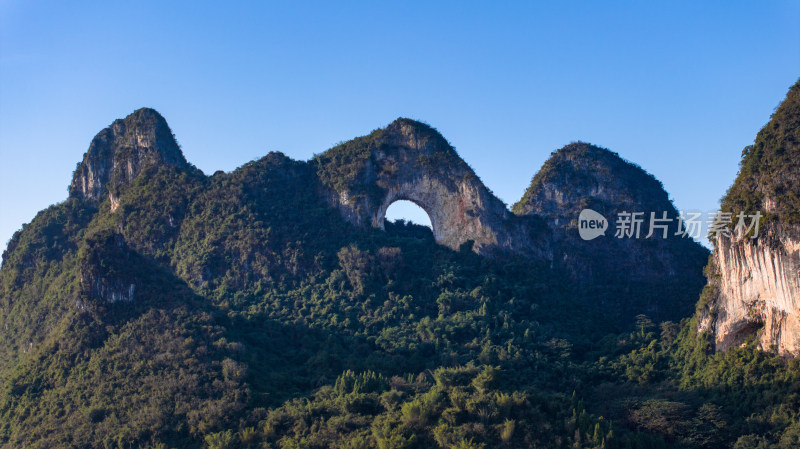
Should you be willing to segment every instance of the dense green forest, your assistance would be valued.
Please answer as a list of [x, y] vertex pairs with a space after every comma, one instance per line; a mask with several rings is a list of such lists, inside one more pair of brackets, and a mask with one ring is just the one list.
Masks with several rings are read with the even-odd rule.
[[[576, 294], [544, 267], [523, 258], [490, 259], [437, 246], [427, 228], [401, 223], [388, 226], [387, 232], [355, 230], [334, 216], [301, 181], [307, 166], [273, 154], [231, 173], [204, 178], [164, 167], [141, 178], [121, 199], [120, 213], [110, 214], [108, 200], [97, 210], [75, 198], [47, 209], [16, 235], [6, 255], [2, 272], [4, 325], [21, 331], [3, 333], [4, 361], [0, 436], [7, 447], [365, 447], [721, 447], [794, 447], [800, 437], [800, 365], [747, 347], [714, 355], [705, 337], [694, 333], [691, 320], [653, 324], [645, 315], [629, 325], [604, 322], [602, 307]], [[137, 285], [135, 301], [98, 302], [80, 276], [95, 272], [112, 282]], [[180, 232], [168, 223], [183, 216]], [[285, 207], [286, 203], [313, 205], [302, 208]]]
[[[320, 199], [314, 162], [297, 162], [275, 152], [230, 172], [205, 176], [197, 170], [168, 164], [150, 166], [120, 192], [117, 204], [74, 197], [44, 210], [14, 236], [4, 254], [0, 284], [0, 447], [189, 448], [720, 448], [800, 448], [800, 362], [759, 351], [753, 343], [715, 354], [708, 335], [698, 333], [694, 317], [658, 322], [644, 313], [629, 321], [608, 313], [615, 296], [631, 290], [631, 285], [605, 285], [603, 290], [583, 290], [546, 262], [513, 254], [483, 257], [465, 248], [458, 252], [436, 244], [430, 229], [406, 222], [386, 223], [386, 231], [353, 227]], [[675, 285], [670, 288], [634, 289], [650, 303], [693, 293], [703, 304], [713, 292], [696, 285]]]

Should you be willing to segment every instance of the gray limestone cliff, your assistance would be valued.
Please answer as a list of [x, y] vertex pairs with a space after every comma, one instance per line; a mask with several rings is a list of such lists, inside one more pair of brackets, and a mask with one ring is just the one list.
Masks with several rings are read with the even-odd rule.
[[93, 139], [82, 161], [76, 169], [69, 190], [70, 196], [93, 200], [104, 198], [108, 193], [114, 210], [115, 199], [120, 195], [117, 189], [134, 180], [142, 171], [163, 164], [167, 164], [179, 167], [190, 167], [165, 120], [156, 110], [148, 108], [140, 108], [125, 118], [116, 120], [108, 127], [99, 132]]
[[[722, 201], [721, 210], [736, 216], [740, 213], [751, 215], [757, 212], [763, 215], [758, 232], [740, 233], [732, 231], [730, 236], [720, 235], [714, 239], [713, 261], [708, 268], [709, 284], [698, 307], [698, 328], [711, 333], [717, 350], [724, 351], [753, 339], [762, 349], [773, 350], [785, 356], [800, 356], [800, 81], [790, 89], [786, 98], [773, 115], [769, 123], [759, 132], [753, 145], [745, 148], [738, 176]], [[735, 217], [730, 226], [739, 222]]]

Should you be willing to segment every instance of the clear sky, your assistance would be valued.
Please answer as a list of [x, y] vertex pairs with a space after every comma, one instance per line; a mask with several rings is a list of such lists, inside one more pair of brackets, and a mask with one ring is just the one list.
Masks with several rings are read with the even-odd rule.
[[42, 208], [65, 199], [72, 172], [96, 132], [139, 107], [150, 106], [163, 113], [182, 145], [186, 158], [205, 172], [229, 171], [274, 149], [304, 161], [340, 141], [364, 134], [401, 116], [422, 120], [438, 128], [495, 194], [510, 205], [517, 201], [549, 153], [576, 139], [607, 147], [648, 170], [662, 181], [679, 209], [713, 210], [736, 174], [742, 148], [751, 142], [800, 73], [800, 1], [633, 2], [251, 2], [50, 2], [31, 0], [0, 0], [0, 245]]

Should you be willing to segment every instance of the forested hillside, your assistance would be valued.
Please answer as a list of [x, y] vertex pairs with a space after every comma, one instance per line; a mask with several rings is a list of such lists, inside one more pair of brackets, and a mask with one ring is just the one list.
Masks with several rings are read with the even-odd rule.
[[[799, 447], [800, 441], [800, 362], [757, 350], [753, 343], [715, 354], [708, 336], [697, 332], [696, 317], [664, 322], [642, 313], [633, 318], [607, 312], [615, 293], [644, 295], [636, 304], [672, 303], [675, 296], [700, 295], [700, 284], [643, 289], [616, 278], [601, 291], [577, 289], [569, 274], [536, 257], [509, 253], [489, 257], [437, 245], [430, 229], [405, 222], [387, 223], [384, 230], [353, 226], [323, 199], [316, 162], [299, 162], [275, 152], [228, 173], [204, 174], [174, 154], [138, 152], [142, 134], [158, 130], [150, 148], [173, 147], [158, 113], [144, 111], [138, 128], [117, 125], [110, 162], [103, 142], [83, 160], [68, 200], [43, 210], [10, 240], [0, 272], [0, 437], [1, 447], [183, 448], [528, 448], [532, 447], [637, 448]], [[111, 176], [100, 179], [88, 167], [102, 166]]]

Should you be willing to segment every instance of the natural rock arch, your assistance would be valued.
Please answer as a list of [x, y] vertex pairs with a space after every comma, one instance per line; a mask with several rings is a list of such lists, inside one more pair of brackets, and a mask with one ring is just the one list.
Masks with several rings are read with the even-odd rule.
[[[413, 182], [388, 186], [384, 197], [377, 209], [371, 214], [370, 221], [373, 227], [383, 229], [386, 213], [390, 205], [401, 200], [407, 200], [419, 206], [429, 217], [434, 238], [439, 243], [453, 248], [457, 248], [468, 240], [497, 243], [490, 230], [481, 229], [482, 224], [472, 216], [468, 215], [464, 206], [464, 201], [457, 197], [458, 192], [454, 192], [435, 179], [425, 176]], [[464, 229], [465, 225], [473, 229]]]
[[506, 224], [513, 217], [504, 204], [487, 189], [473, 171], [438, 132], [427, 125], [408, 119], [398, 119], [386, 128], [375, 131], [369, 135], [339, 145], [317, 157], [318, 173], [323, 184], [331, 188], [327, 196], [347, 220], [357, 225], [383, 229], [386, 209], [397, 200], [408, 200], [422, 208], [429, 215], [435, 240], [440, 244], [456, 249], [471, 241], [475, 251], [484, 252], [490, 248], [507, 247], [511, 244]]

